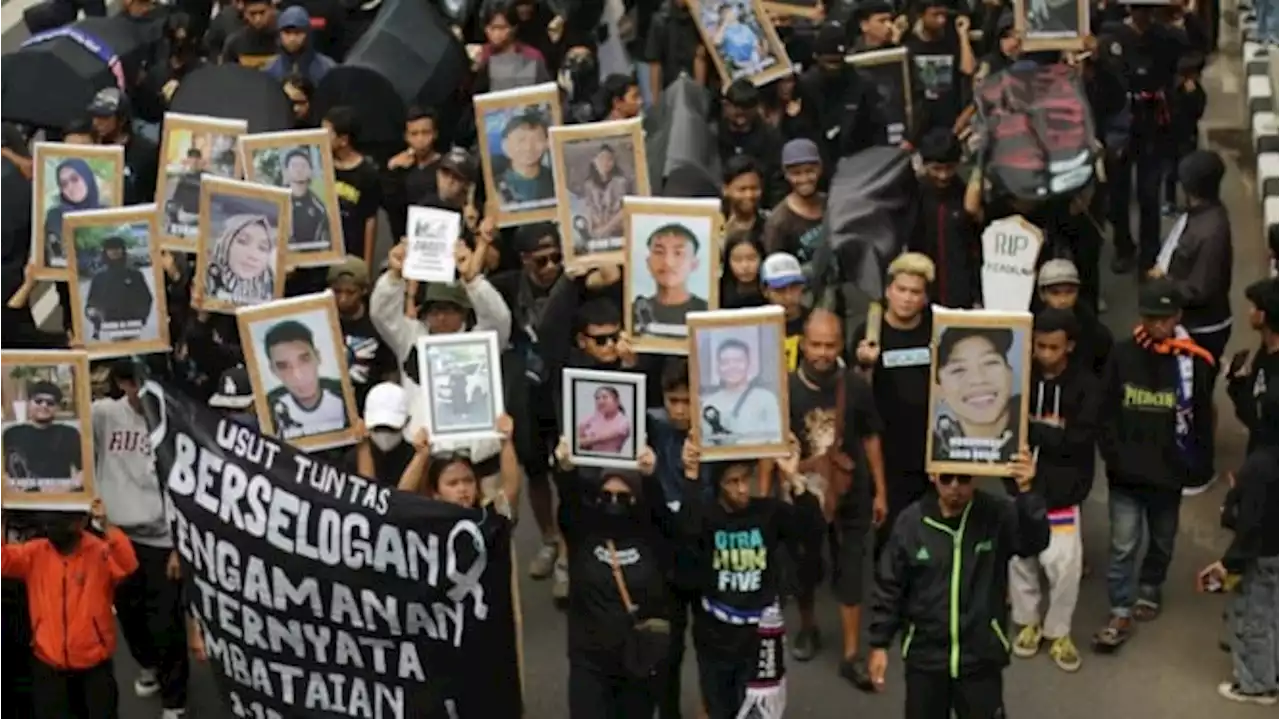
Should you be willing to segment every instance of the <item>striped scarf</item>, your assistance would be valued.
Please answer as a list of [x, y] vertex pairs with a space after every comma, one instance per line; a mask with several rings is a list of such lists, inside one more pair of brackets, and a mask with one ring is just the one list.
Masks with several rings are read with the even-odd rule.
[[1138, 345], [1157, 354], [1175, 356], [1178, 365], [1179, 381], [1176, 387], [1175, 443], [1179, 451], [1188, 462], [1194, 463], [1199, 449], [1193, 442], [1194, 410], [1193, 394], [1194, 362], [1196, 358], [1204, 360], [1212, 369], [1216, 363], [1212, 355], [1196, 343], [1181, 325], [1175, 327], [1175, 336], [1158, 342], [1151, 337], [1140, 324], [1134, 331], [1133, 335]]

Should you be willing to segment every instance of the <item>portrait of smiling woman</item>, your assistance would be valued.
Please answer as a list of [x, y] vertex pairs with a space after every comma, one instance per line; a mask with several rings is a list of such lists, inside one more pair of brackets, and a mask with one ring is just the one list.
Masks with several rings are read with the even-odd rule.
[[939, 312], [934, 317], [940, 325], [935, 345], [935, 362], [931, 420], [930, 461], [1002, 465], [1013, 460], [1025, 434], [1024, 390], [1028, 329], [1020, 326], [995, 326], [996, 318], [981, 317], [990, 313]]
[[254, 185], [206, 176], [202, 182], [200, 249], [197, 260], [196, 286], [192, 294], [201, 308], [213, 311], [223, 311], [265, 303], [281, 296], [283, 291], [283, 264], [290, 225], [290, 193], [285, 189]]

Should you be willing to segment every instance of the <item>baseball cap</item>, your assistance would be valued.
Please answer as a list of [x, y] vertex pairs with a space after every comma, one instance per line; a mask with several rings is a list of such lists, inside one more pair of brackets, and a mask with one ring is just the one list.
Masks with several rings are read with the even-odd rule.
[[310, 17], [307, 11], [302, 6], [294, 5], [283, 11], [279, 17], [277, 24], [279, 30], [291, 29], [298, 30], [310, 30]]
[[95, 117], [113, 117], [119, 115], [128, 107], [126, 98], [120, 90], [112, 86], [98, 91], [93, 98], [87, 110], [89, 115]]
[[845, 56], [848, 32], [844, 25], [838, 21], [830, 20], [823, 24], [818, 31], [814, 44], [814, 55], [819, 57], [836, 55]]
[[1045, 263], [1039, 271], [1037, 286], [1041, 289], [1057, 285], [1080, 285], [1081, 283], [1077, 267], [1068, 259], [1053, 259]]
[[439, 167], [454, 173], [470, 184], [475, 182], [475, 164], [469, 152], [465, 148], [454, 147], [441, 159]]
[[473, 307], [464, 286], [457, 282], [449, 283], [436, 282], [428, 284], [423, 303], [424, 308], [437, 303], [446, 303], [454, 305], [465, 311], [469, 310]]
[[371, 429], [382, 427], [396, 429], [402, 429], [407, 422], [409, 414], [408, 409], [407, 394], [400, 385], [389, 382], [383, 382], [372, 387], [365, 401], [363, 418], [366, 426]]
[[1169, 317], [1177, 314], [1182, 308], [1182, 299], [1174, 283], [1167, 278], [1162, 277], [1148, 280], [1140, 289], [1138, 298], [1139, 314], [1145, 317]]
[[803, 138], [789, 140], [782, 149], [782, 165], [784, 169], [797, 165], [806, 164], [821, 164], [821, 157], [817, 145], [811, 140]]
[[332, 283], [341, 278], [348, 277], [354, 282], [361, 285], [367, 285], [369, 280], [369, 272], [366, 263], [359, 257], [348, 255], [338, 264], [329, 267], [327, 274], [327, 282]]
[[253, 391], [247, 370], [242, 366], [237, 366], [223, 372], [218, 381], [218, 390], [208, 399], [208, 406], [212, 408], [239, 410], [245, 410], [252, 406], [254, 399]]
[[761, 278], [765, 285], [772, 289], [779, 289], [806, 282], [802, 268], [797, 258], [793, 254], [779, 252], [771, 254], [765, 259], [761, 269]]

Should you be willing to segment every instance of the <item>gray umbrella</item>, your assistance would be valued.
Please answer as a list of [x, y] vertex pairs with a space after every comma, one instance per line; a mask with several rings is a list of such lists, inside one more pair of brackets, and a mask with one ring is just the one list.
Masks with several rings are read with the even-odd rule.
[[895, 147], [875, 146], [840, 160], [830, 183], [826, 216], [828, 245], [832, 252], [820, 252], [814, 259], [813, 274], [819, 278], [828, 275], [826, 264], [835, 259], [841, 269], [841, 278], [873, 298], [883, 295], [884, 276], [889, 263], [903, 250], [912, 225], [911, 210], [916, 187], [915, 175], [909, 154]]
[[710, 124], [710, 100], [706, 90], [683, 73], [663, 91], [659, 105], [646, 116], [646, 149], [649, 165], [649, 174], [654, 187], [663, 187], [665, 179], [681, 168], [697, 168], [717, 185], [720, 175], [720, 162]]

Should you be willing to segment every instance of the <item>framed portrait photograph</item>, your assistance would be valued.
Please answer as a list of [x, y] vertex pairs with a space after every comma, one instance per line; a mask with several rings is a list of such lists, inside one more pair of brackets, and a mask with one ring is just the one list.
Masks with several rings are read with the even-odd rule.
[[161, 214], [162, 245], [171, 249], [192, 252], [197, 250], [199, 233], [201, 179], [205, 174], [228, 179], [239, 179], [242, 169], [237, 151], [237, 138], [248, 131], [247, 121], [167, 112], [164, 117], [159, 168], [156, 183], [155, 202]]
[[904, 46], [852, 54], [846, 57], [846, 61], [857, 69], [859, 75], [875, 88], [880, 102], [880, 110], [886, 121], [887, 142], [892, 145], [901, 144], [912, 121], [912, 104], [911, 73], [907, 50]]
[[1030, 52], [1052, 50], [1078, 51], [1084, 48], [1084, 38], [1090, 34], [1090, 0], [1014, 0], [1014, 16], [1015, 30], [1021, 35], [1023, 50]]
[[642, 121], [635, 119], [551, 128], [553, 165], [555, 169], [558, 218], [566, 262], [586, 266], [624, 263], [624, 198], [628, 196], [649, 196], [650, 187]]
[[625, 258], [624, 279], [624, 327], [637, 351], [683, 355], [688, 349], [687, 313], [719, 309], [719, 242], [723, 223], [719, 199], [681, 199], [628, 197], [624, 201]]
[[786, 456], [789, 452], [789, 387], [784, 353], [785, 313], [780, 306], [693, 313], [688, 317], [691, 393], [696, 415], [692, 423], [703, 460], [718, 460]]
[[722, 81], [722, 87], [727, 87], [736, 79], [747, 78], [759, 87], [793, 72], [792, 64], [772, 22], [760, 0], [693, 0], [690, 4], [695, 24]]
[[561, 124], [562, 119], [559, 89], [554, 82], [480, 95], [474, 98], [479, 144], [487, 201], [496, 214], [496, 222], [503, 227], [557, 219], [555, 166], [551, 159], [550, 129]]
[[425, 410], [423, 423], [433, 441], [440, 439], [455, 441], [498, 437], [497, 420], [505, 411], [499, 349], [496, 331], [470, 331], [444, 335], [429, 335], [418, 338], [416, 346], [420, 389]]
[[330, 136], [326, 130], [318, 129], [244, 135], [239, 138], [239, 153], [246, 181], [288, 189], [291, 201], [291, 231], [286, 247], [286, 267], [336, 264], [344, 258], [345, 250]]
[[357, 442], [352, 419], [359, 417], [347, 362], [347, 351], [332, 294], [328, 291], [237, 310], [236, 316], [246, 363], [254, 390], [257, 415], [264, 434], [276, 436], [301, 449], [311, 451], [351, 444]]
[[563, 372], [563, 435], [569, 443], [574, 465], [631, 469], [637, 468], [638, 453], [645, 445], [646, 377], [639, 373], [600, 371], [566, 368]]
[[1028, 313], [934, 309], [934, 313], [926, 470], [930, 473], [994, 476], [1007, 476], [1007, 466], [1027, 438], [1028, 386], [1031, 356], [1032, 316]]
[[7, 509], [87, 511], [94, 496], [90, 379], [87, 353], [68, 351], [5, 351], [1, 360], [0, 391], [3, 407], [0, 417], [0, 443], [3, 453], [1, 504]]
[[239, 307], [253, 306], [281, 298], [284, 292], [285, 244], [280, 238], [289, 238], [291, 230], [291, 204], [289, 190], [240, 181], [206, 176], [202, 180], [200, 210], [200, 240], [192, 286], [202, 310], [228, 313]]
[[73, 253], [72, 274], [69, 284], [73, 332], [92, 359], [162, 352], [170, 350], [169, 321], [155, 204], [70, 213], [64, 217], [64, 234]]
[[63, 218], [66, 213], [121, 206], [123, 193], [124, 151], [122, 146], [97, 146], [39, 142], [34, 145], [32, 160], [32, 242], [30, 262], [36, 269], [39, 279], [66, 281], [69, 276], [69, 250], [63, 236]]

